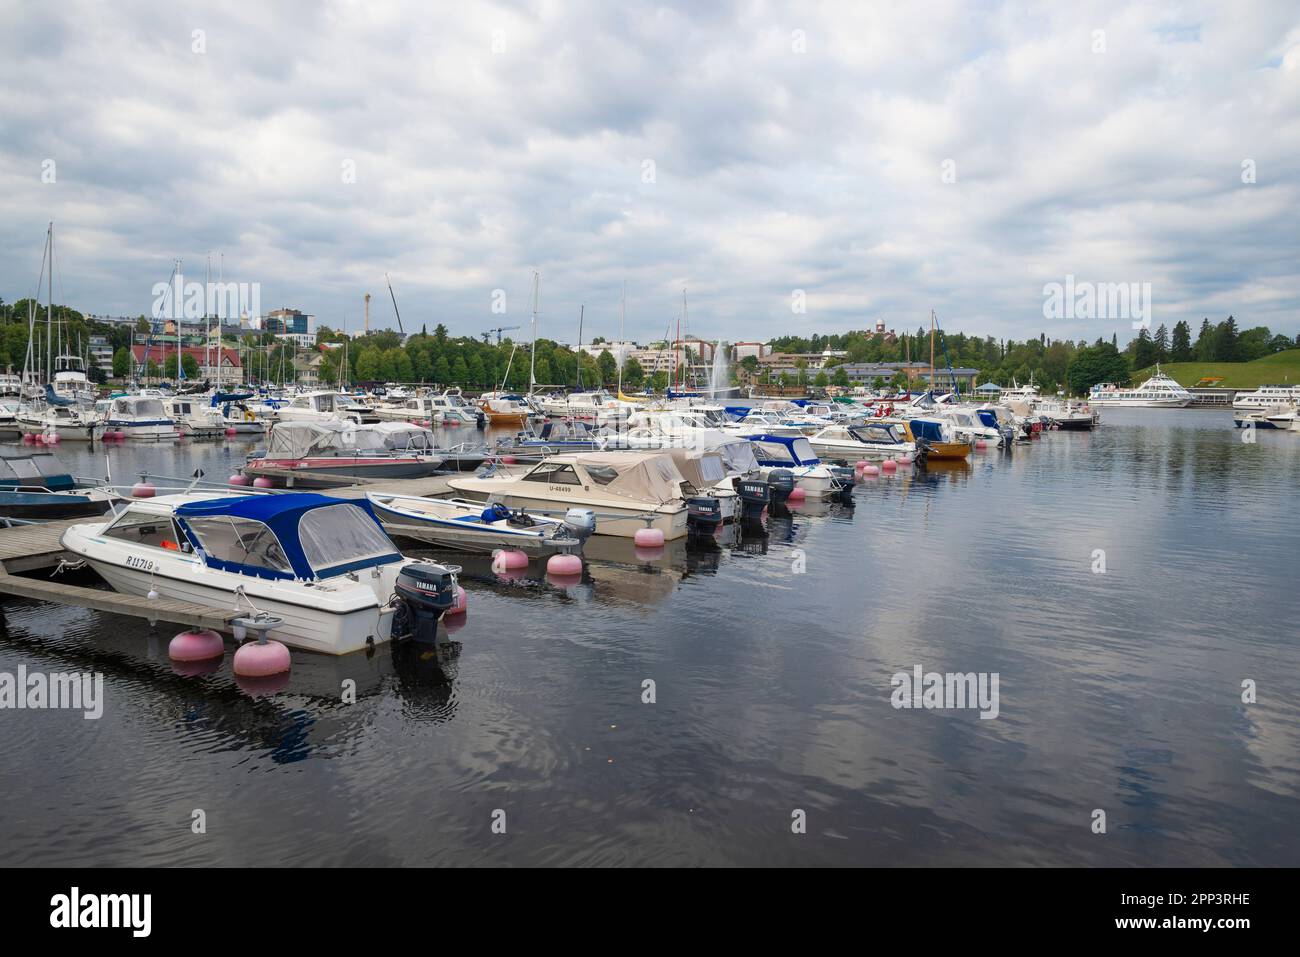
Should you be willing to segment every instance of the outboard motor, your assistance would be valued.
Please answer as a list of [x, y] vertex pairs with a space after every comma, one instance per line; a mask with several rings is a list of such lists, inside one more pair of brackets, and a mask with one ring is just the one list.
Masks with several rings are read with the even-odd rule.
[[564, 519], [564, 525], [580, 542], [584, 542], [594, 533], [596, 526], [596, 520], [594, 512], [590, 509], [580, 508], [571, 508], [566, 511]]
[[832, 495], [836, 500], [849, 504], [853, 504], [853, 491], [855, 483], [854, 469], [846, 467], [830, 466], [834, 479]]
[[419, 643], [436, 643], [438, 621], [456, 600], [456, 584], [454, 574], [444, 566], [432, 563], [412, 563], [401, 569], [395, 586], [398, 602], [392, 625], [393, 637], [409, 636]]
[[772, 492], [768, 482], [758, 479], [744, 479], [736, 478], [733, 482], [733, 486], [738, 496], [742, 510], [742, 517], [758, 516], [768, 506]]
[[771, 490], [771, 504], [781, 505], [785, 503], [795, 486], [795, 478], [793, 472], [787, 469], [774, 469], [769, 475], [768, 480]]
[[722, 516], [720, 502], [715, 496], [692, 496], [685, 501], [688, 507], [688, 529], [693, 533], [711, 535], [716, 528], [722, 523]]

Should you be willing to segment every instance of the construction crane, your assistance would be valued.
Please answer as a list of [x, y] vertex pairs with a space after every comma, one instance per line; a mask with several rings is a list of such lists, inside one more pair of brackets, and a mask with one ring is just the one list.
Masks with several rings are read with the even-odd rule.
[[490, 329], [480, 333], [485, 345], [494, 332], [496, 336], [496, 344], [500, 345], [502, 341], [502, 333], [506, 331], [513, 331], [522, 328], [521, 326], [516, 326], [512, 327], [499, 327], [494, 329]]

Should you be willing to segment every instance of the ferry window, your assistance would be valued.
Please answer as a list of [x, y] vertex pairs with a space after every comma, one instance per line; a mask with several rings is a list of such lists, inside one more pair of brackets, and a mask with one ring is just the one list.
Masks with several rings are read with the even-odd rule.
[[275, 535], [268, 526], [258, 521], [227, 516], [188, 520], [187, 525], [198, 538], [204, 551], [220, 561], [265, 568], [292, 573], [292, 569]]
[[142, 545], [158, 548], [178, 549], [181, 540], [169, 517], [128, 509], [103, 533], [105, 537], [127, 542], [134, 545]]
[[581, 484], [572, 466], [556, 464], [547, 465], [543, 464], [524, 477], [526, 481], [544, 482], [555, 484], [567, 484], [576, 485]]

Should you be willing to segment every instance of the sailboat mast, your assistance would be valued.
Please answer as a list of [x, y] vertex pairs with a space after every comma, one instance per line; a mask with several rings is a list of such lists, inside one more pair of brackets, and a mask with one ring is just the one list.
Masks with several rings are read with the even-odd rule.
[[53, 260], [53, 223], [50, 222], [47, 233], [49, 268], [47, 278], [48, 285], [47, 300], [47, 353], [46, 382], [53, 384], [53, 354], [52, 347], [54, 338], [52, 334], [52, 277], [54, 265]]
[[929, 386], [930, 390], [934, 390], [934, 377], [935, 373], [934, 362], [934, 345], [935, 315], [932, 309], [931, 314], [930, 347], [930, 363]]
[[535, 350], [537, 333], [539, 285], [539, 273], [535, 269], [534, 273], [532, 318], [531, 323], [532, 338], [530, 364], [530, 377], [529, 396], [533, 394], [536, 385], [535, 372]]
[[581, 367], [583, 320], [585, 309], [585, 303], [580, 306], [580, 316], [578, 336], [578, 345], [576, 358], [577, 382], [578, 391], [582, 390]]
[[620, 359], [618, 363], [617, 373], [618, 393], [621, 398], [622, 394], [621, 387], [623, 363], [622, 359], [624, 338], [625, 307], [626, 303], [626, 283], [624, 280], [623, 284], [620, 308], [619, 343], [618, 348], [618, 352]]

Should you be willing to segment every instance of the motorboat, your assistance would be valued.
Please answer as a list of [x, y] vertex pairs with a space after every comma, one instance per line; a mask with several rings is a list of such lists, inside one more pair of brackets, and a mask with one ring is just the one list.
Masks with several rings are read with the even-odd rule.
[[1233, 417], [1235, 427], [1240, 428], [1273, 429], [1289, 430], [1296, 417], [1297, 403], [1279, 403], [1265, 409], [1244, 409], [1234, 410]]
[[705, 511], [716, 508], [717, 520], [715, 524], [733, 521], [738, 515], [738, 495], [719, 451], [691, 448], [674, 448], [667, 450], [689, 487], [682, 490], [690, 510], [697, 497], [716, 500], [716, 506], [700, 503]]
[[220, 409], [211, 405], [202, 404], [199, 399], [186, 396], [174, 396], [161, 401], [167, 415], [175, 420], [181, 434], [187, 437], [210, 437], [224, 435], [227, 428], [224, 417]]
[[55, 395], [51, 386], [45, 385], [45, 400], [38, 400], [20, 409], [15, 418], [18, 427], [23, 434], [51, 436], [56, 434], [61, 441], [95, 441], [102, 437], [105, 427], [103, 420], [94, 410], [81, 407], [72, 400]]
[[389, 534], [450, 548], [489, 552], [500, 549], [520, 550], [532, 555], [544, 555], [562, 551], [576, 551], [594, 530], [596, 522], [590, 510], [574, 508], [563, 519], [511, 509], [500, 502], [490, 503], [457, 498], [439, 499], [393, 494], [367, 493], [367, 497], [375, 513]]
[[1098, 415], [1083, 404], [1057, 399], [1039, 399], [1034, 406], [1034, 412], [1047, 418], [1051, 427], [1056, 429], [1073, 431], [1090, 430], [1097, 424]]
[[460, 389], [453, 387], [431, 397], [434, 407], [440, 411], [443, 424], [449, 426], [459, 425], [481, 427], [486, 424], [486, 415], [474, 407], [464, 399]]
[[17, 420], [17, 418], [22, 408], [22, 402], [16, 398], [0, 400], [0, 435], [7, 436], [19, 435], [23, 432]]
[[[349, 422], [325, 421], [280, 421], [270, 431], [267, 448], [251, 452], [244, 471], [246, 475], [279, 477], [287, 470], [349, 478], [409, 478], [430, 476], [442, 466], [443, 458], [436, 450], [431, 431], [406, 423], [382, 422], [364, 426]], [[311, 476], [295, 476], [294, 486], [310, 487]]]
[[901, 421], [869, 420], [859, 425], [831, 425], [810, 436], [808, 440], [813, 450], [818, 456], [830, 460], [855, 461], [871, 457], [890, 457], [915, 454], [915, 443], [907, 439]]
[[599, 425], [612, 425], [627, 419], [630, 414], [638, 410], [639, 406], [619, 400], [607, 392], [602, 390], [591, 392], [576, 392], [565, 395], [556, 395], [540, 403], [542, 412], [549, 416], [559, 418], [569, 418], [592, 421]]
[[11, 373], [0, 373], [0, 398], [14, 397], [15, 398], [20, 397], [22, 393], [22, 381], [18, 375]]
[[112, 400], [104, 419], [104, 431], [122, 432], [127, 439], [166, 440], [178, 438], [181, 433], [176, 420], [167, 414], [162, 397], [150, 395], [122, 395]]
[[427, 616], [440, 616], [456, 600], [455, 568], [402, 557], [365, 500], [342, 500], [312, 493], [225, 495], [193, 491], [131, 502], [107, 521], [74, 525], [63, 534], [62, 547], [87, 562], [118, 592], [142, 596], [154, 595], [219, 609], [241, 609], [282, 619], [270, 636], [289, 646], [334, 655], [364, 650], [414, 631], [413, 619], [427, 626]]
[[523, 427], [535, 413], [532, 407], [524, 397], [518, 394], [502, 392], [487, 392], [480, 397], [479, 408], [486, 417], [488, 425], [496, 427], [505, 426]]
[[801, 435], [782, 435], [762, 433], [747, 436], [754, 448], [754, 454], [763, 478], [771, 480], [773, 471], [787, 471], [793, 476], [794, 484], [810, 497], [819, 498], [835, 495], [851, 490], [853, 482], [853, 470], [834, 467], [822, 463], [807, 438]]
[[921, 461], [934, 460], [965, 460], [973, 450], [973, 442], [960, 440], [951, 422], [940, 418], [926, 418], [918, 417], [903, 421], [909, 440], [915, 443], [918, 457]]
[[109, 490], [99, 487], [99, 480], [77, 478], [50, 452], [9, 452], [0, 452], [0, 517], [25, 519], [49, 519], [99, 515], [107, 511], [116, 496]]
[[1190, 392], [1170, 377], [1161, 373], [1158, 364], [1156, 373], [1135, 389], [1118, 387], [1112, 384], [1101, 384], [1093, 386], [1089, 394], [1089, 405], [1096, 406], [1167, 408], [1182, 408], [1190, 404], [1193, 398]]
[[607, 437], [584, 422], [569, 420], [548, 420], [538, 429], [529, 428], [519, 432], [514, 437], [498, 439], [493, 449], [494, 454], [524, 460], [538, 461], [548, 456], [565, 452], [596, 451], [605, 447]]
[[666, 541], [687, 535], [688, 510], [680, 485], [685, 480], [670, 456], [660, 452], [590, 452], [551, 456], [523, 472], [489, 466], [474, 476], [450, 478], [448, 486], [470, 499], [499, 501], [510, 507], [534, 512], [562, 514], [575, 507], [593, 510], [597, 520], [596, 534], [632, 538], [637, 531], [648, 527], [661, 530]]
[[308, 422], [319, 423], [323, 422], [350, 421], [360, 425], [363, 420], [363, 414], [353, 407], [353, 399], [338, 392], [324, 390], [303, 393], [295, 397], [289, 402], [279, 407], [276, 414], [278, 422]]
[[52, 386], [54, 393], [60, 398], [72, 401], [75, 405], [85, 408], [92, 406], [96, 400], [97, 392], [84, 370], [84, 361], [79, 357], [65, 354], [55, 357], [55, 371]]

